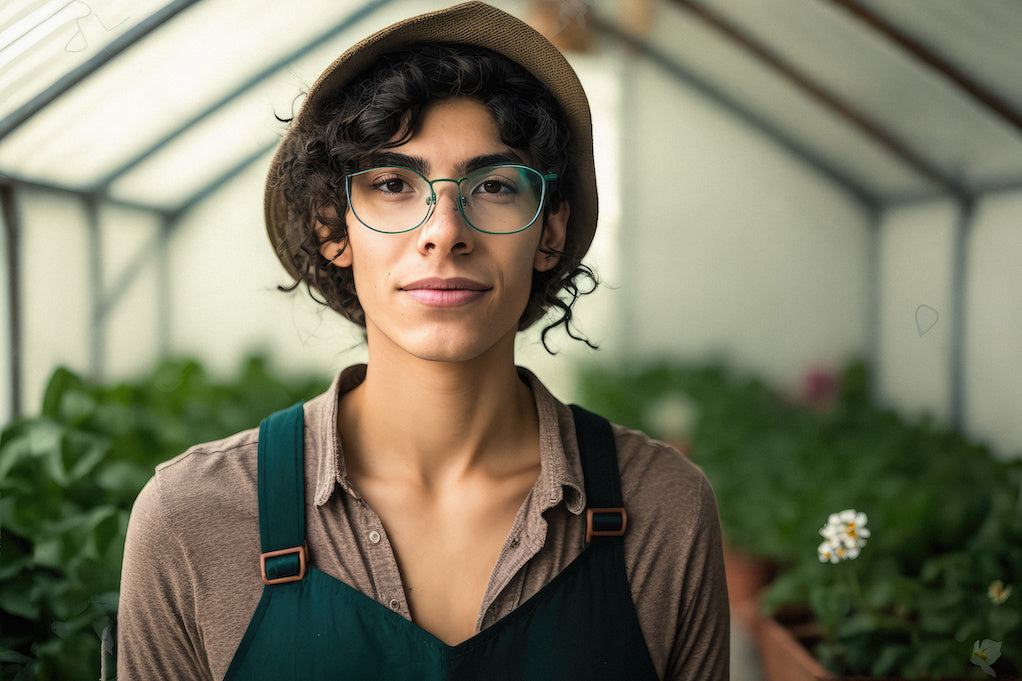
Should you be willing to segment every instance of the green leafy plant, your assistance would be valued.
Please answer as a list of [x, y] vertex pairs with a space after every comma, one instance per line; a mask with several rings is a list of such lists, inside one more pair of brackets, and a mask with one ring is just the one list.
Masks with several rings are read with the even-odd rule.
[[121, 558], [130, 505], [159, 462], [177, 455], [191, 445], [255, 426], [269, 413], [324, 390], [322, 379], [279, 379], [272, 375], [264, 359], [252, 356], [233, 380], [217, 383], [193, 360], [164, 361], [151, 375], [137, 382], [108, 387], [95, 385], [64, 369], [57, 369], [49, 381], [39, 416], [11, 422], [0, 434], [0, 673], [3, 679], [92, 679], [99, 678], [103, 633], [115, 619]]
[[[813, 622], [806, 642], [823, 664], [838, 674], [911, 678], [986, 678], [978, 657], [970, 657], [978, 641], [981, 653], [998, 643], [999, 658], [988, 666], [1003, 679], [1015, 675], [1022, 656], [1022, 592], [998, 600], [989, 594], [1022, 583], [1022, 465], [997, 459], [987, 449], [925, 419], [912, 422], [871, 402], [866, 366], [852, 363], [832, 383], [832, 394], [808, 400], [776, 393], [757, 380], [737, 377], [721, 366], [687, 367], [664, 364], [613, 370], [593, 366], [582, 373], [582, 402], [618, 421], [676, 442], [704, 469], [716, 491], [726, 542], [778, 565], [778, 576], [765, 595], [765, 609], [781, 618], [795, 615]], [[854, 561], [832, 564], [819, 559], [820, 523], [842, 507], [867, 511], [873, 536]], [[657, 431], [664, 402], [689, 405], [693, 417], [684, 434]]]

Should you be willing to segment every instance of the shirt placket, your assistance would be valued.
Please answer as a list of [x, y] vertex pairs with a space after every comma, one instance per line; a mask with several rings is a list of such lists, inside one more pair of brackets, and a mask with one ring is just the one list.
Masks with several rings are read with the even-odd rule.
[[373, 509], [363, 499], [358, 499], [356, 503], [359, 517], [357, 525], [359, 529], [359, 541], [368, 566], [375, 593], [375, 599], [389, 609], [411, 621], [410, 611], [393, 548], [380, 519]]

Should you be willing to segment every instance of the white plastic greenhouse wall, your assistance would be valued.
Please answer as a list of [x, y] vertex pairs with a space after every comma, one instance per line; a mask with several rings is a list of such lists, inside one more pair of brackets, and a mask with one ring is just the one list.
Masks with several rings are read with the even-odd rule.
[[[968, 189], [964, 198], [944, 188], [814, 102], [806, 102], [755, 56], [734, 47], [731, 55], [678, 3], [579, 3], [595, 13], [589, 28], [616, 21], [632, 6], [653, 6], [658, 16], [645, 26], [646, 52], [604, 28], [599, 49], [570, 55], [588, 89], [594, 113], [601, 205], [601, 225], [590, 258], [605, 284], [577, 307], [577, 326], [601, 346], [596, 353], [560, 334], [552, 339], [560, 354], [547, 356], [533, 331], [519, 341], [520, 363], [533, 368], [563, 400], [573, 398], [573, 369], [584, 361], [612, 365], [657, 358], [716, 359], [789, 390], [812, 368], [836, 369], [856, 357], [871, 362], [880, 399], [908, 416], [931, 414], [1010, 457], [1022, 454], [1022, 266], [1022, 129], [973, 110], [980, 124], [932, 111], [913, 111], [893, 88], [931, 88], [956, 89], [923, 66], [907, 58], [920, 81], [887, 82], [877, 73], [872, 94], [849, 87], [844, 98], [865, 112], [900, 108], [887, 128], [916, 130], [905, 144]], [[16, 214], [17, 238], [0, 241], [9, 291], [17, 274], [18, 333], [12, 333], [12, 298], [3, 295], [0, 351], [9, 358], [19, 343], [18, 364], [0, 364], [0, 421], [14, 416], [8, 389], [18, 371], [22, 412], [38, 411], [46, 378], [58, 364], [110, 381], [138, 376], [165, 354], [196, 356], [215, 372], [230, 373], [251, 350], [266, 351], [281, 371], [330, 374], [364, 357], [360, 332], [303, 293], [279, 293], [276, 285], [290, 283], [267, 244], [262, 219], [262, 182], [272, 153], [265, 153], [211, 195], [188, 208], [164, 239], [160, 217], [112, 194], [97, 198], [92, 221], [87, 200], [36, 168], [15, 135], [0, 141], [0, 177], [8, 175], [14, 209], [4, 211], [6, 234]], [[268, 135], [281, 133], [276, 119], [326, 62], [294, 66], [271, 97], [258, 103]], [[721, 1], [705, 3], [768, 44], [779, 29], [747, 4]], [[839, 88], [848, 48], [835, 39], [835, 52], [822, 65], [773, 45], [821, 83]], [[338, 40], [351, 42], [390, 20], [446, 3], [397, 2], [357, 23]], [[813, 21], [844, 21], [849, 35], [867, 31], [832, 7], [828, 19], [787, 6], [794, 27], [811, 32]], [[905, 4], [893, 2], [890, 19], [925, 37], [927, 26], [899, 15]], [[1013, 91], [1001, 93], [1017, 113], [1022, 110], [1017, 59]], [[119, 291], [97, 327], [97, 300]], [[92, 2], [94, 14], [117, 17], [119, 8]], [[924, 136], [936, 126], [953, 133], [929, 144]], [[535, 2], [501, 3], [524, 17]], [[875, 35], [867, 39], [883, 53], [899, 50]], [[1022, 29], [1017, 4], [1005, 31]], [[254, 3], [233, 3], [248, 16]], [[993, 125], [1002, 131], [989, 134], [975, 128]], [[217, 139], [203, 141], [215, 157]], [[201, 2], [173, 21], [185, 21]], [[199, 169], [169, 168], [171, 175]], [[1008, 4], [989, 2], [990, 13]], [[225, 25], [221, 40], [234, 39]], [[807, 161], [806, 148], [820, 152]]]

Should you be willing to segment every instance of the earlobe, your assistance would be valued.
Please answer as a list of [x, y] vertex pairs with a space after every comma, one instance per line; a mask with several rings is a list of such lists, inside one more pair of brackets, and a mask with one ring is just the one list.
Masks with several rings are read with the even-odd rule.
[[570, 213], [569, 205], [566, 201], [562, 201], [558, 211], [547, 215], [544, 223], [542, 236], [535, 256], [534, 267], [537, 271], [545, 272], [554, 268], [560, 260], [558, 253], [563, 252], [566, 241], [567, 224]]

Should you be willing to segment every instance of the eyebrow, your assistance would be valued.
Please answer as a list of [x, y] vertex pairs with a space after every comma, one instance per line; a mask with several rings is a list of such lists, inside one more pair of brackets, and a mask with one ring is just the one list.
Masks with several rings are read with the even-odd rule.
[[424, 175], [428, 174], [429, 163], [421, 157], [413, 156], [391, 151], [381, 151], [371, 155], [369, 159], [369, 167], [396, 166], [408, 168], [419, 172]]
[[[430, 165], [426, 159], [393, 151], [380, 151], [372, 155], [369, 160], [371, 166], [399, 166], [414, 170], [428, 177]], [[484, 155], [469, 159], [459, 164], [455, 171], [461, 174], [466, 174], [482, 168], [497, 165], [514, 164], [518, 166], [526, 162], [511, 151]]]
[[510, 152], [493, 154], [476, 157], [469, 160], [460, 166], [459, 171], [466, 174], [476, 170], [490, 166], [508, 164], [521, 165], [525, 162], [516, 155]]

